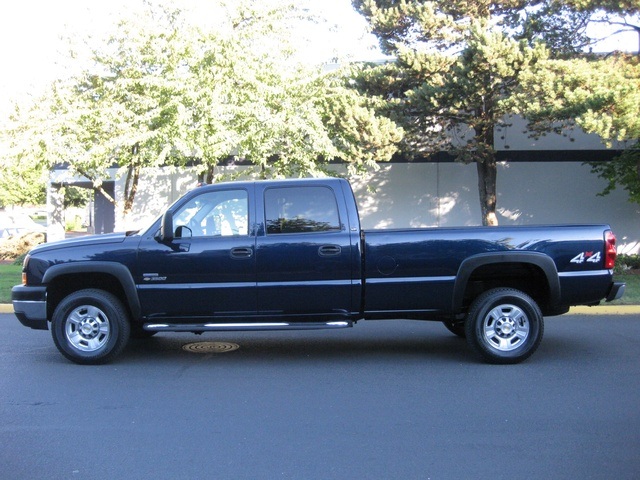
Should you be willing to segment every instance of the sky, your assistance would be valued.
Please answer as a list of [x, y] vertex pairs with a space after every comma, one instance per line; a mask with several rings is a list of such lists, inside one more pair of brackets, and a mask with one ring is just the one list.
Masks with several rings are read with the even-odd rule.
[[[77, 35], [81, 37], [106, 35], [117, 15], [126, 5], [141, 3], [141, 0], [21, 0], [10, 2], [4, 2], [0, 8], [0, 116], [8, 113], [12, 100], [20, 100], [30, 96], [36, 96], [47, 85], [57, 78], [65, 76], [65, 68], [58, 62], [65, 50], [61, 36]], [[365, 20], [353, 10], [350, 0], [302, 0], [315, 12], [326, 18], [326, 23], [316, 26], [318, 40], [309, 46], [309, 56], [329, 58], [337, 53], [342, 57], [365, 59], [379, 58], [381, 54], [376, 50], [377, 42], [373, 36], [367, 33]], [[206, 0], [192, 0], [196, 3], [204, 4]]]
[[[65, 69], [58, 60], [64, 52], [64, 45], [60, 37], [64, 35], [95, 36], [104, 35], [113, 23], [117, 14], [127, 5], [140, 3], [140, 0], [21, 0], [3, 3], [0, 9], [0, 117], [9, 112], [12, 101], [36, 96], [56, 78], [65, 76]], [[319, 58], [325, 61], [332, 56], [365, 60], [377, 59], [383, 57], [376, 47], [378, 41], [368, 32], [365, 20], [353, 10], [350, 0], [299, 0], [327, 19], [326, 23], [319, 25], [314, 33], [318, 39], [309, 46], [309, 56]], [[631, 50], [637, 48], [638, 42], [637, 35], [618, 36], [602, 49], [607, 50]], [[207, 0], [184, 0], [203, 5]]]

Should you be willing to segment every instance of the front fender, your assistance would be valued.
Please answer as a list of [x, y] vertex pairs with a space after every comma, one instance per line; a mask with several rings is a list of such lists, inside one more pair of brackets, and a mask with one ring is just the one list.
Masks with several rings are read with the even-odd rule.
[[89, 273], [105, 273], [113, 276], [118, 280], [124, 291], [128, 305], [134, 318], [140, 317], [141, 311], [141, 307], [134, 281], [130, 271], [126, 266], [120, 263], [99, 261], [65, 263], [54, 265], [47, 269], [43, 276], [42, 283], [46, 284], [50, 283], [59, 276], [63, 275]]

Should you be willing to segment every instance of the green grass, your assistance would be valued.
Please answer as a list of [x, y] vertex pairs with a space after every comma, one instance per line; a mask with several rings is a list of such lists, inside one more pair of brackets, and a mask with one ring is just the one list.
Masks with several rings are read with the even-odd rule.
[[11, 289], [12, 287], [21, 283], [21, 275], [22, 265], [0, 264], [0, 303], [11, 303]]
[[[11, 288], [21, 283], [21, 265], [0, 264], [0, 303], [11, 303]], [[615, 281], [621, 282], [625, 282], [627, 286], [624, 297], [610, 304], [623, 305], [640, 305], [640, 275], [622, 274], [614, 276]]]

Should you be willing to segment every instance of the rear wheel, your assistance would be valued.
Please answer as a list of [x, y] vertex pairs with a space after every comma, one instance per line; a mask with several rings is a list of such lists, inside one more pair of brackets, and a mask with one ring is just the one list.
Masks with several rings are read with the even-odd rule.
[[59, 351], [68, 359], [79, 364], [102, 364], [110, 361], [120, 354], [129, 339], [130, 327], [126, 310], [118, 298], [112, 294], [98, 289], [87, 289], [70, 294], [62, 300], [55, 310], [52, 319], [51, 331], [54, 342]]
[[472, 349], [490, 363], [503, 364], [512, 364], [521, 362], [533, 354], [538, 347], [543, 337], [544, 325], [543, 317], [539, 307], [533, 299], [521, 291], [508, 288], [500, 288], [486, 291], [476, 299], [470, 307], [465, 325], [465, 329], [467, 340]]

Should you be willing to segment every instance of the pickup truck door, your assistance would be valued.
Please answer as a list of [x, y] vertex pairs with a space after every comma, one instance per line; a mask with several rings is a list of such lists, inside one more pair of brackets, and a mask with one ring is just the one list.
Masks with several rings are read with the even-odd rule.
[[347, 319], [355, 307], [352, 297], [354, 252], [358, 249], [352, 243], [346, 210], [336, 199], [336, 192], [328, 186], [296, 186], [265, 187], [262, 194], [255, 192], [260, 203], [259, 209], [264, 212], [264, 227], [257, 237], [257, 250], [258, 314], [263, 317], [289, 317], [293, 321], [327, 321]]
[[168, 318], [192, 322], [195, 317], [245, 319], [256, 315], [255, 237], [250, 227], [250, 220], [253, 216], [249, 203], [250, 194], [246, 189], [224, 190], [213, 190], [203, 187], [202, 194], [194, 196], [177, 209], [173, 216], [173, 224], [178, 234], [171, 242], [161, 242], [157, 236], [143, 239], [139, 251], [137, 284], [144, 316], [156, 318]]

